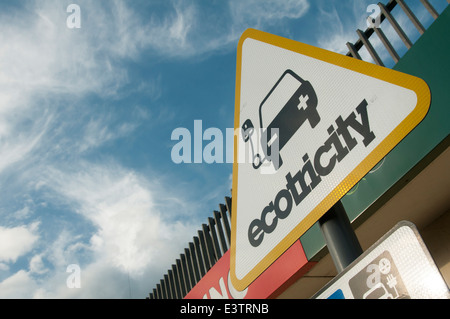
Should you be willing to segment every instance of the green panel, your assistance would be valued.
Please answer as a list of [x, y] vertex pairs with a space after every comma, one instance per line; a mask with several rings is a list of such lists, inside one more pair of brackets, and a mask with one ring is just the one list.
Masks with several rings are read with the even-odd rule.
[[[342, 199], [343, 204], [351, 221], [359, 223], [373, 213], [377, 208], [369, 209], [377, 200], [390, 189], [394, 192], [399, 191], [394, 185], [416, 166], [426, 156], [442, 142], [450, 133], [450, 38], [450, 5], [442, 13], [439, 17], [398, 62], [393, 69], [419, 77], [425, 80], [430, 87], [432, 99], [430, 110], [424, 120]], [[300, 238], [308, 259], [317, 259], [319, 253], [325, 245], [320, 229], [317, 224]], [[404, 182], [408, 182], [406, 177]], [[448, 144], [446, 140], [444, 144]]]

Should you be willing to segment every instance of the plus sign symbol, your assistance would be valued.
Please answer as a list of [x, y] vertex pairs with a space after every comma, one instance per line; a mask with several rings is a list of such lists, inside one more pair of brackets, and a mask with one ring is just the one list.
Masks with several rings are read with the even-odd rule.
[[298, 108], [299, 110], [301, 109], [305, 109], [307, 106], [307, 101], [309, 100], [309, 96], [307, 95], [300, 95], [299, 100]]

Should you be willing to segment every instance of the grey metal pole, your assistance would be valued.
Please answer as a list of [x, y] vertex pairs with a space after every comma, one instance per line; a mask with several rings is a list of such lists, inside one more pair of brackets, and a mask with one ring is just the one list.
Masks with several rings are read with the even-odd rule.
[[341, 201], [339, 201], [326, 213], [319, 219], [319, 224], [327, 245], [330, 254], [337, 270], [340, 273], [363, 252], [355, 233], [351, 226], [350, 222]]

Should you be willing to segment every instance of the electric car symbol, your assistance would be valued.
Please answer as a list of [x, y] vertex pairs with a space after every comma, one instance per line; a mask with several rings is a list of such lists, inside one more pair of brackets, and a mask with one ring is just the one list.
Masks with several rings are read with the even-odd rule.
[[[310, 82], [304, 80], [290, 69], [287, 69], [283, 74], [260, 104], [259, 111], [259, 123], [262, 130], [260, 141], [264, 155], [263, 159], [259, 153], [255, 154], [253, 143], [251, 137], [254, 132], [254, 126], [249, 118], [242, 124], [242, 135], [245, 143], [250, 140], [253, 157], [253, 168], [258, 169], [265, 160], [269, 161], [273, 163], [276, 171], [283, 164], [280, 152], [307, 119], [312, 129], [320, 122], [320, 117], [317, 109], [318, 101], [317, 96]], [[278, 144], [278, 152], [271, 147], [276, 143]]]

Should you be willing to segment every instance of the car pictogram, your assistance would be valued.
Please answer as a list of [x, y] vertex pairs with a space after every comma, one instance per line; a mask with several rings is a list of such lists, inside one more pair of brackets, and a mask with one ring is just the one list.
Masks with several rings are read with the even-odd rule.
[[[264, 161], [271, 161], [277, 171], [282, 164], [282, 159], [279, 153], [307, 119], [312, 129], [320, 122], [320, 117], [317, 109], [318, 101], [317, 96], [310, 82], [304, 80], [294, 72], [288, 69], [282, 75], [262, 101], [259, 108], [259, 123], [262, 130], [260, 141], [264, 155], [263, 159], [259, 153], [253, 155], [253, 168], [258, 169]], [[254, 131], [254, 126], [249, 118], [242, 125], [243, 138], [246, 143], [250, 139], [252, 151], [255, 149], [250, 138]], [[274, 151], [272, 146], [278, 143], [278, 148]]]

